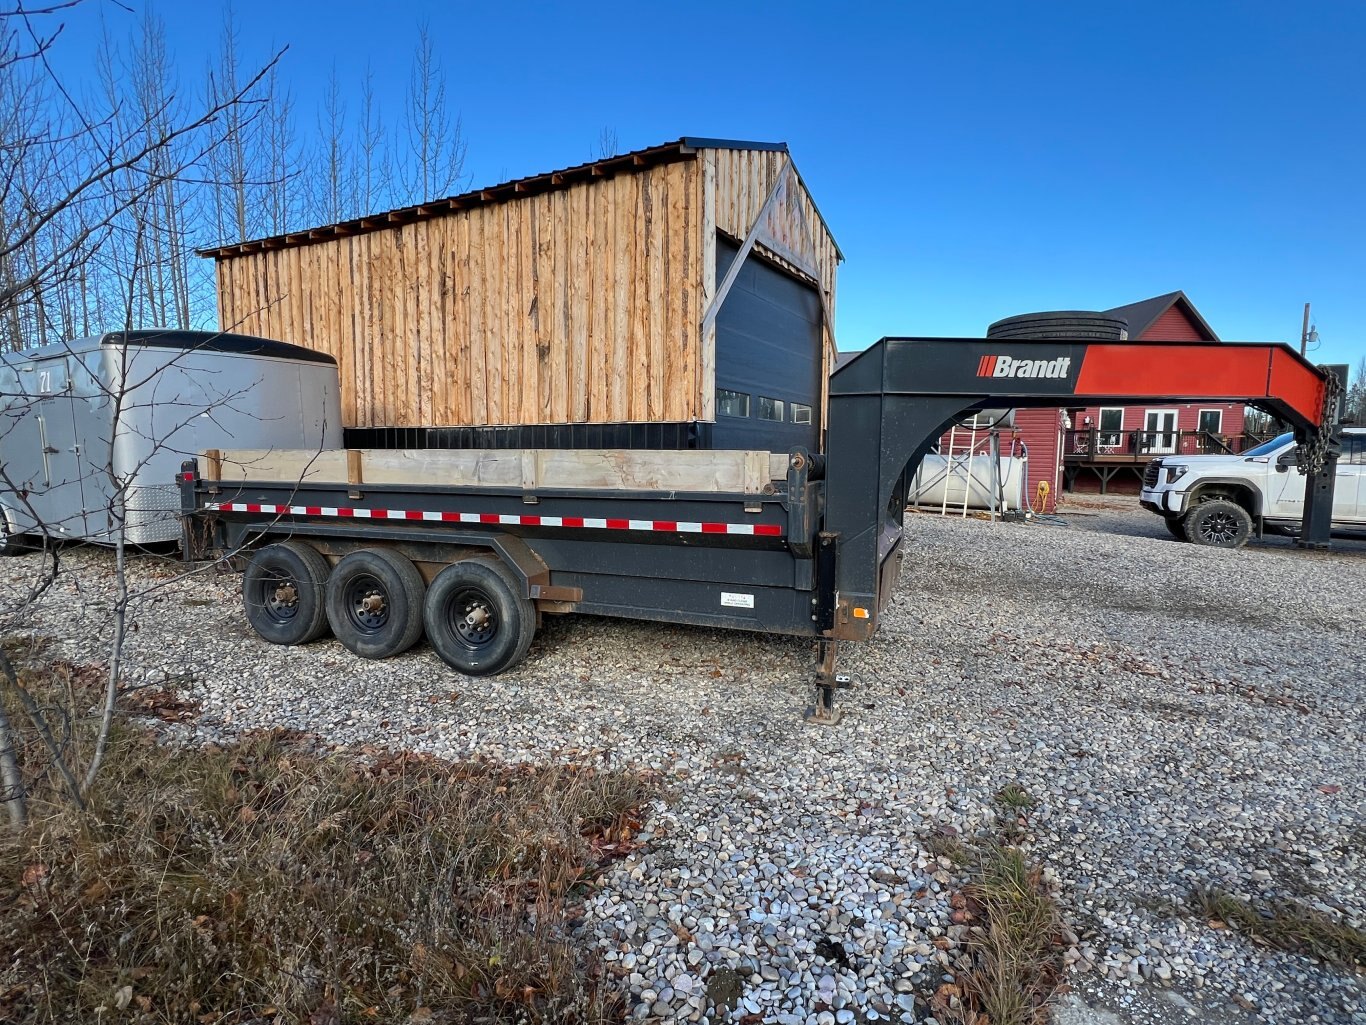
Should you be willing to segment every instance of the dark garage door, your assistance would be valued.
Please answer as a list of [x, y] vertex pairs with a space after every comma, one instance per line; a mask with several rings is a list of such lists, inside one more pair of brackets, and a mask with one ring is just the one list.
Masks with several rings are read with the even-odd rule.
[[[716, 359], [717, 414], [713, 439], [713, 448], [785, 451], [797, 445], [816, 451], [818, 408], [821, 391], [821, 307], [817, 290], [765, 262], [752, 252], [717, 314]], [[722, 281], [739, 248], [725, 238], [717, 240], [717, 282]]]

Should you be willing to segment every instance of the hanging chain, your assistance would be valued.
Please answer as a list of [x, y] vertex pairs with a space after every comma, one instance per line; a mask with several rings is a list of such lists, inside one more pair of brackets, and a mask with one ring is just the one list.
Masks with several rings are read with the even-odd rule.
[[1323, 407], [1319, 430], [1314, 431], [1310, 440], [1295, 446], [1299, 472], [1303, 475], [1317, 474], [1323, 467], [1327, 459], [1330, 443], [1333, 439], [1334, 429], [1341, 389], [1341, 384], [1336, 374], [1328, 374], [1325, 380]]

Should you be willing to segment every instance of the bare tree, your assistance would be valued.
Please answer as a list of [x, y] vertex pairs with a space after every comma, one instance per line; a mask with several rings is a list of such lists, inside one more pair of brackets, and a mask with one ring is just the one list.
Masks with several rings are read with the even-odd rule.
[[462, 179], [466, 150], [461, 119], [458, 113], [453, 116], [448, 107], [444, 72], [434, 52], [428, 26], [424, 21], [420, 26], [409, 82], [405, 113], [406, 141], [411, 160], [404, 176], [405, 202], [416, 203], [449, 195]]
[[[230, 185], [248, 186], [247, 151], [231, 149], [254, 124], [258, 87], [271, 74], [279, 54], [255, 75], [238, 74], [234, 55], [228, 83], [216, 83], [201, 110], [186, 113], [170, 73], [160, 23], [148, 15], [128, 57], [107, 46], [103, 103], [79, 100], [47, 59], [61, 29], [43, 30], [54, 12], [77, 6], [76, 0], [41, 9], [0, 9], [0, 308], [0, 348], [26, 348], [55, 336], [65, 339], [96, 316], [107, 327], [116, 317], [127, 327], [144, 318], [183, 323], [189, 316], [188, 280], [183, 274], [189, 255], [181, 220], [183, 187], [201, 182], [215, 185], [213, 169], [231, 170]], [[112, 455], [118, 431], [105, 438], [84, 439], [74, 447], [89, 459], [85, 473], [109, 475], [106, 506], [81, 509], [80, 517], [100, 516], [115, 547], [115, 585], [107, 675], [93, 749], [78, 783], [48, 725], [51, 715], [32, 703], [7, 662], [0, 662], [0, 690], [13, 695], [46, 746], [75, 803], [79, 804], [99, 773], [118, 699], [128, 609], [140, 597], [128, 587], [125, 536], [132, 473], [115, 474]], [[28, 505], [29, 488], [9, 477], [14, 448], [6, 449], [3, 437], [47, 403], [69, 401], [84, 377], [79, 359], [54, 360], [66, 380], [35, 389], [20, 387], [14, 369], [0, 360], [0, 477], [0, 542], [10, 542], [12, 504]], [[23, 792], [16, 792], [13, 705], [0, 718], [0, 799], [12, 820], [23, 820]], [[44, 553], [34, 585], [20, 604], [30, 604], [57, 578], [57, 555], [45, 522], [37, 528]], [[117, 418], [123, 404], [147, 385], [127, 364], [103, 394]], [[172, 418], [181, 413], [182, 396], [153, 394], [143, 400]], [[230, 193], [237, 227], [246, 225], [245, 192]], [[215, 406], [182, 410], [196, 419]]]
[[382, 189], [381, 171], [388, 163], [387, 138], [381, 109], [374, 93], [372, 69], [368, 65], [362, 82], [361, 105], [357, 143], [358, 148], [356, 198], [360, 213], [374, 212], [382, 200], [389, 200], [393, 188]]
[[356, 175], [353, 160], [354, 150], [346, 135], [347, 107], [339, 85], [335, 63], [330, 72], [317, 117], [319, 151], [314, 172], [310, 216], [318, 223], [334, 223], [343, 220], [356, 211]]
[[604, 126], [601, 130], [596, 144], [592, 147], [591, 152], [592, 159], [599, 160], [607, 159], [618, 155], [620, 151], [617, 133], [614, 127]]
[[1356, 425], [1366, 425], [1366, 355], [1359, 361], [1352, 376], [1352, 380], [1348, 389], [1346, 397], [1345, 419]]
[[[82, 322], [88, 321], [93, 298], [126, 292], [110, 245], [117, 239], [141, 246], [156, 227], [167, 224], [166, 204], [179, 207], [178, 193], [167, 185], [194, 176], [224, 141], [223, 123], [251, 117], [255, 91], [276, 60], [232, 90], [221, 91], [197, 113], [182, 114], [164, 76], [157, 78], [155, 50], [143, 70], [150, 85], [140, 97], [124, 95], [100, 109], [78, 101], [47, 59], [58, 32], [42, 33], [38, 13], [19, 8], [0, 12], [0, 280], [0, 346], [18, 349], [63, 335], [76, 321], [75, 296], [83, 297]], [[150, 262], [142, 252], [137, 264], [145, 279]], [[106, 284], [112, 269], [117, 287]]]
[[264, 169], [266, 178], [263, 183], [265, 223], [261, 234], [281, 234], [295, 227], [301, 205], [298, 201], [298, 182], [301, 160], [294, 136], [292, 95], [280, 80], [277, 67], [270, 70], [265, 83], [260, 123], [262, 152], [254, 161], [255, 165]]

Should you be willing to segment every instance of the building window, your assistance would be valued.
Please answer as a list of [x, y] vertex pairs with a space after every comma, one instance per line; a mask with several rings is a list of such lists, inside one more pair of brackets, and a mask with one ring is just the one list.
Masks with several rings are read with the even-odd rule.
[[716, 410], [718, 415], [745, 418], [750, 416], [750, 396], [745, 393], [723, 389], [717, 389], [716, 396]]
[[1211, 435], [1219, 435], [1222, 430], [1222, 419], [1223, 411], [1219, 409], [1200, 409], [1198, 417], [1198, 429], [1202, 434]]
[[1122, 407], [1104, 407], [1099, 410], [1099, 426], [1098, 445], [1113, 448], [1119, 447], [1123, 440], [1123, 415], [1124, 411]]
[[1366, 465], [1366, 434], [1350, 434], [1344, 436], [1342, 442], [1342, 452], [1338, 465], [1350, 465], [1359, 466]]
[[759, 419], [774, 422], [785, 422], [784, 401], [761, 396], [757, 400], [757, 414]]
[[795, 424], [809, 425], [812, 421], [812, 406], [799, 403], [791, 403], [791, 422]]

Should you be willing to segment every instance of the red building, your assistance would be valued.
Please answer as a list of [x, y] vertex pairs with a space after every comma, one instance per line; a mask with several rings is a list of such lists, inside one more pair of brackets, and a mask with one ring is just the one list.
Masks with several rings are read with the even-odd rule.
[[[1029, 459], [1028, 494], [1035, 497], [1040, 480], [1048, 482], [1049, 491], [1048, 512], [1062, 490], [1091, 491], [1136, 490], [1143, 465], [1154, 456], [1179, 452], [1200, 453], [1238, 450], [1244, 431], [1244, 408], [1236, 404], [1170, 404], [1159, 406], [1115, 406], [1057, 409], [1017, 409], [1014, 422], [1019, 439], [1027, 446]], [[1149, 342], [1220, 341], [1218, 337], [1183, 292], [1179, 291], [1104, 311], [1104, 315], [1127, 322], [1127, 340]]]

